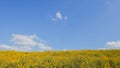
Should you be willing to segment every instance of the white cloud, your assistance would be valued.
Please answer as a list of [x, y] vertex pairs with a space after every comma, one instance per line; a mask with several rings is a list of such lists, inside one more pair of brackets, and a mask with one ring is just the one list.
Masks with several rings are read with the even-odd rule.
[[62, 20], [62, 14], [58, 11], [56, 14], [56, 18], [60, 20]]
[[68, 17], [63, 15], [60, 11], [57, 11], [54, 18], [53, 16], [52, 19], [53, 22], [60, 20], [66, 20], [64, 21], [68, 20]]
[[13, 46], [2, 44], [0, 44], [0, 49], [3, 50], [10, 50], [23, 51], [28, 51], [32, 50], [32, 48], [28, 46]]
[[107, 42], [106, 44], [106, 48], [109, 49], [120, 49], [120, 41], [110, 41], [112, 42]]
[[15, 50], [20, 51], [31, 51], [32, 49], [32, 47], [28, 46], [20, 46], [15, 48], [17, 49]]
[[106, 50], [106, 48], [98, 48], [98, 50]]
[[3, 44], [0, 44], [0, 49], [7, 50], [12, 50], [25, 51], [31, 51], [35, 48], [40, 48], [37, 50], [52, 50], [52, 47], [49, 46], [44, 43], [42, 39], [42, 41], [38, 39], [40, 38], [36, 35], [29, 35], [31, 36], [26, 35], [16, 34], [12, 34], [12, 37], [11, 42], [14, 44], [12, 46]]
[[21, 45], [25, 45], [34, 46], [36, 45], [36, 41], [35, 40], [37, 36], [36, 35], [32, 35], [30, 36], [17, 34], [12, 34], [13, 37], [11, 41], [15, 44]]
[[5, 50], [15, 50], [15, 48], [11, 46], [3, 44], [0, 44], [0, 49]]
[[52, 47], [49, 46], [43, 43], [38, 43], [38, 47], [41, 49], [46, 50], [52, 50]]

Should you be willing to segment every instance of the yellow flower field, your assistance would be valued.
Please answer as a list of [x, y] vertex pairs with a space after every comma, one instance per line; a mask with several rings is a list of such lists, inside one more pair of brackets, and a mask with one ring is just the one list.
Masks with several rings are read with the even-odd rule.
[[52, 51], [36, 52], [25, 52], [9, 51], [0, 51], [0, 68], [120, 68], [120, 50], [69, 50], [67, 51]]

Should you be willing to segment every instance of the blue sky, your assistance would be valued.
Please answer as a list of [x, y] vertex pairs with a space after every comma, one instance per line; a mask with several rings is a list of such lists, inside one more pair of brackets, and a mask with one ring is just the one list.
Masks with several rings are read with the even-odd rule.
[[120, 4], [120, 0], [68, 0], [34, 0], [36, 1], [30, 0], [1, 0], [0, 3], [0, 49], [3, 50], [7, 50], [11, 49], [18, 50], [24, 49], [22, 50], [45, 50], [50, 49], [55, 50], [72, 49], [76, 50], [77, 49], [90, 49], [109, 48], [120, 48], [120, 21], [120, 8], [119, 10]]

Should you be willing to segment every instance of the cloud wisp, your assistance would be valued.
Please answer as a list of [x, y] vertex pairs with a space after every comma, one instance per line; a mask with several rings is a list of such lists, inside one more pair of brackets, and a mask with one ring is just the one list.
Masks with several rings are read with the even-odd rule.
[[68, 17], [63, 15], [60, 11], [57, 11], [54, 18], [52, 18], [52, 21], [63, 21], [61, 20], [66, 21], [68, 20]]
[[62, 16], [61, 12], [58, 11], [56, 14], [56, 18], [60, 20], [62, 20]]
[[64, 20], [68, 20], [68, 17], [66, 16], [65, 15]]
[[36, 35], [29, 35], [31, 36], [27, 35], [16, 34], [12, 34], [12, 39], [10, 40], [12, 44], [13, 45], [0, 44], [0, 49], [5, 50], [11, 50], [24, 51], [34, 51], [32, 50], [37, 49], [37, 51], [40, 51], [43, 50], [41, 51], [46, 50], [52, 50], [52, 47], [51, 47], [47, 45], [42, 41], [40, 41], [38, 36]]

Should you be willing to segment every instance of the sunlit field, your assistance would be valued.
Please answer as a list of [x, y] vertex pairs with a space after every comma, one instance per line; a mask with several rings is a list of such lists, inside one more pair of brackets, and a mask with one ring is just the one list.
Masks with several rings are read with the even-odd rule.
[[70, 50], [68, 51], [53, 51], [37, 52], [25, 52], [9, 51], [0, 51], [0, 68], [120, 68], [120, 50]]

